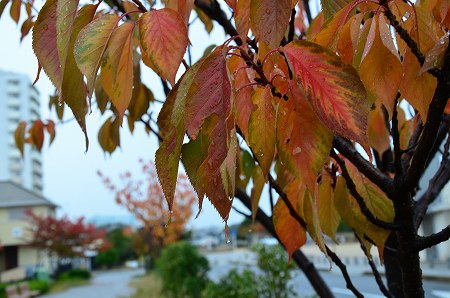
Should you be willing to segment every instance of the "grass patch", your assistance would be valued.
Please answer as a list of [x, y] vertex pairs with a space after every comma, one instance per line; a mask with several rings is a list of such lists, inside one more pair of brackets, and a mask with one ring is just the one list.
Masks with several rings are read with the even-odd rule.
[[148, 274], [139, 276], [129, 283], [130, 286], [136, 289], [135, 294], [130, 298], [166, 298], [162, 293], [162, 283], [159, 277], [154, 273], [150, 273]]
[[71, 279], [67, 279], [54, 282], [51, 286], [49, 292], [52, 293], [60, 292], [65, 291], [73, 287], [82, 286], [86, 285], [90, 283], [90, 281], [85, 279], [77, 279], [73, 278]]

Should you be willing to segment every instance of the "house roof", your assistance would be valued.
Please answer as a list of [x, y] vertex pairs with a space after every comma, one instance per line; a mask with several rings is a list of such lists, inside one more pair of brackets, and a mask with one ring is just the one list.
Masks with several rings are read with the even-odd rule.
[[37, 206], [44, 206], [57, 207], [57, 205], [52, 202], [44, 197], [31, 191], [26, 189], [21, 186], [9, 181], [0, 181], [0, 208], [18, 207]]

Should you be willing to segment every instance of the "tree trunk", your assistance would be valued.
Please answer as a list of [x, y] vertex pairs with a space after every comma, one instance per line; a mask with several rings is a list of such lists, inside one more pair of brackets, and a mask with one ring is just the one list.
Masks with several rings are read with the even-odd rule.
[[398, 258], [398, 251], [397, 238], [395, 233], [391, 233], [388, 239], [387, 239], [383, 255], [384, 257], [384, 263], [386, 275], [387, 283], [390, 292], [397, 298], [404, 298], [402, 282], [402, 272]]

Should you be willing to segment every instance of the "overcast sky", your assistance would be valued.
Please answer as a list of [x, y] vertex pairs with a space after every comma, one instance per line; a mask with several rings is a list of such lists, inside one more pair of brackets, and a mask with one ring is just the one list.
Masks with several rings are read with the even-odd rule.
[[[106, 175], [118, 181], [118, 175], [126, 171], [134, 173], [140, 173], [140, 168], [138, 162], [140, 158], [153, 160], [157, 146], [157, 140], [152, 134], [150, 137], [145, 134], [142, 126], [137, 125], [134, 135], [130, 135], [125, 120], [121, 135], [121, 147], [110, 156], [104, 154], [97, 141], [97, 135], [99, 127], [111, 114], [102, 117], [94, 110], [92, 114], [87, 116], [87, 124], [90, 143], [89, 151], [85, 154], [84, 136], [75, 121], [57, 126], [57, 132], [55, 141], [50, 147], [46, 146], [42, 149], [44, 176], [44, 190], [42, 194], [60, 206], [58, 214], [67, 214], [73, 218], [80, 216], [84, 216], [89, 219], [95, 216], [124, 215], [128, 214], [124, 209], [115, 204], [113, 194], [107, 191], [96, 174], [97, 170], [101, 170]], [[31, 45], [31, 34], [20, 44], [20, 25], [16, 26], [9, 16], [9, 5], [0, 19], [0, 29], [2, 40], [0, 48], [0, 69], [8, 71], [25, 74], [33, 81], [36, 75], [37, 67], [37, 61], [33, 53]], [[200, 32], [200, 34], [190, 36], [192, 45], [194, 62], [203, 54], [204, 49], [212, 44], [219, 44], [225, 40], [225, 36], [221, 27], [217, 25], [209, 37], [199, 20], [195, 26], [191, 28], [191, 32]], [[41, 94], [41, 114], [43, 119], [50, 118], [56, 120], [56, 115], [49, 114], [48, 105], [49, 94], [53, 94], [54, 89], [43, 71], [36, 85]], [[190, 223], [192, 227], [203, 227], [211, 225], [222, 225], [222, 220], [206, 199], [200, 217]], [[143, 80], [152, 90], [157, 98], [164, 98], [159, 80], [152, 71], [147, 69], [142, 75]], [[243, 220], [241, 216], [231, 211], [229, 224]], [[66, 108], [66, 118], [71, 118], [71, 112]], [[194, 214], [198, 211], [194, 206]]]

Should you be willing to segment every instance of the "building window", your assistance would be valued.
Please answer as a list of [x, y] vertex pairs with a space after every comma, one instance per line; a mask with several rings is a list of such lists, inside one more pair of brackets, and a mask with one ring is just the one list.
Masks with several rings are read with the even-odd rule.
[[25, 212], [27, 209], [28, 208], [20, 207], [16, 207], [8, 209], [8, 217], [10, 221], [23, 221], [28, 219], [28, 217]]
[[7, 81], [8, 84], [18, 86], [20, 84], [19, 80], [16, 80], [12, 79]]
[[13, 227], [11, 231], [13, 233], [11, 233], [13, 238], [21, 238], [23, 235], [22, 228], [20, 227]]

